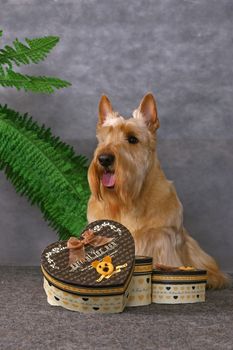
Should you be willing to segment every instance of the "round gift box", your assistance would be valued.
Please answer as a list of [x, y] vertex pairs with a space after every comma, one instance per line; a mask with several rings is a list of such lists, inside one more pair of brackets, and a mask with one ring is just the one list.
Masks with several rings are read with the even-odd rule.
[[194, 303], [201, 302], [205, 302], [205, 293], [207, 278], [207, 272], [204, 270], [184, 270], [164, 271], [155, 269], [152, 273], [152, 303], [167, 304]]
[[151, 304], [151, 285], [152, 263], [152, 258], [144, 256], [136, 256], [135, 260], [135, 264], [133, 276], [130, 285], [130, 293], [128, 301], [126, 306], [140, 306], [147, 305]]

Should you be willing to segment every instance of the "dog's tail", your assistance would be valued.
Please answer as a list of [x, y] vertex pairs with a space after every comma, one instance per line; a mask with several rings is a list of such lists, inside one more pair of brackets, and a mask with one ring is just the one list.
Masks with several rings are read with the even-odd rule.
[[183, 258], [185, 256], [184, 262], [186, 265], [190, 265], [198, 269], [202, 269], [207, 270], [208, 280], [206, 285], [210, 288], [225, 288], [231, 284], [231, 280], [230, 276], [222, 272], [214, 259], [202, 250], [198, 243], [187, 233], [185, 229], [184, 230], [185, 241], [184, 246], [184, 254]]

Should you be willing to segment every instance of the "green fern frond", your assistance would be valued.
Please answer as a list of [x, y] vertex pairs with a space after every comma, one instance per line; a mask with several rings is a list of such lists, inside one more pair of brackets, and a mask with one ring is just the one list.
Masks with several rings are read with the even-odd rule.
[[58, 43], [60, 37], [52, 36], [48, 36], [46, 37], [37, 38], [31, 39], [25, 38], [27, 45], [23, 44], [17, 38], [13, 43], [13, 47], [7, 45], [2, 49], [0, 51], [0, 65], [8, 64], [11, 68], [13, 63], [18, 66], [22, 64], [37, 63], [45, 59], [54, 46]]
[[18, 193], [26, 195], [31, 203], [39, 206], [45, 218], [54, 229], [58, 231], [60, 239], [66, 239], [73, 235], [79, 236], [80, 232], [86, 224], [86, 209], [89, 196], [89, 188], [87, 178], [87, 159], [83, 156], [79, 156], [75, 155], [73, 148], [60, 140], [59, 138], [52, 135], [50, 129], [46, 129], [44, 125], [40, 126], [34, 121], [26, 115], [21, 116], [16, 112], [0, 105], [0, 169], [4, 170], [8, 179], [11, 181]]
[[69, 82], [53, 77], [33, 76], [25, 75], [15, 72], [8, 68], [4, 74], [3, 68], [0, 72], [0, 85], [4, 87], [16, 87], [18, 90], [23, 89], [26, 91], [29, 91], [43, 93], [53, 93], [55, 89], [58, 89], [70, 86], [71, 85]]

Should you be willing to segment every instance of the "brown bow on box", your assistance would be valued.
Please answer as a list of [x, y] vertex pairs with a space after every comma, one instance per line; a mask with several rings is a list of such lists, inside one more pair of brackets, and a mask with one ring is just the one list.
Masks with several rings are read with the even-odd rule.
[[69, 265], [70, 265], [78, 261], [78, 260], [82, 262], [85, 261], [85, 246], [89, 244], [90, 245], [95, 248], [98, 247], [102, 246], [112, 241], [113, 239], [114, 238], [109, 238], [105, 236], [95, 235], [93, 230], [90, 229], [85, 231], [82, 235], [83, 240], [82, 238], [81, 240], [75, 237], [70, 237], [68, 241], [67, 242], [67, 247], [69, 250]]

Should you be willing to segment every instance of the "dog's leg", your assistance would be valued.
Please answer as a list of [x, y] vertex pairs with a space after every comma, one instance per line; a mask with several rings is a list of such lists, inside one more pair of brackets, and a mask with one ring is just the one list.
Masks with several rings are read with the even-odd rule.
[[179, 248], [181, 244], [181, 237], [171, 228], [160, 228], [158, 229], [149, 229], [135, 232], [134, 237], [135, 241], [136, 255], [144, 255], [153, 257], [153, 262], [154, 266], [158, 263], [171, 266], [180, 266], [184, 264], [180, 257], [179, 252]]
[[224, 288], [230, 284], [230, 277], [223, 273], [219, 268], [216, 262], [213, 258], [203, 251], [197, 242], [185, 231], [185, 242], [183, 248], [183, 254], [184, 264], [193, 266], [199, 269], [206, 269], [208, 274], [208, 287], [213, 288]]
[[222, 272], [220, 270], [214, 259], [202, 250], [198, 243], [182, 229], [181, 232], [176, 232], [171, 228], [163, 228], [159, 229], [151, 229], [144, 231], [135, 232], [134, 239], [135, 239], [136, 255], [143, 255], [152, 256], [154, 265], [158, 263], [171, 266], [179, 266], [183, 265], [192, 266], [198, 269], [203, 269], [207, 270], [208, 276], [208, 287], [215, 288], [222, 288], [228, 286], [230, 282], [230, 278]]

